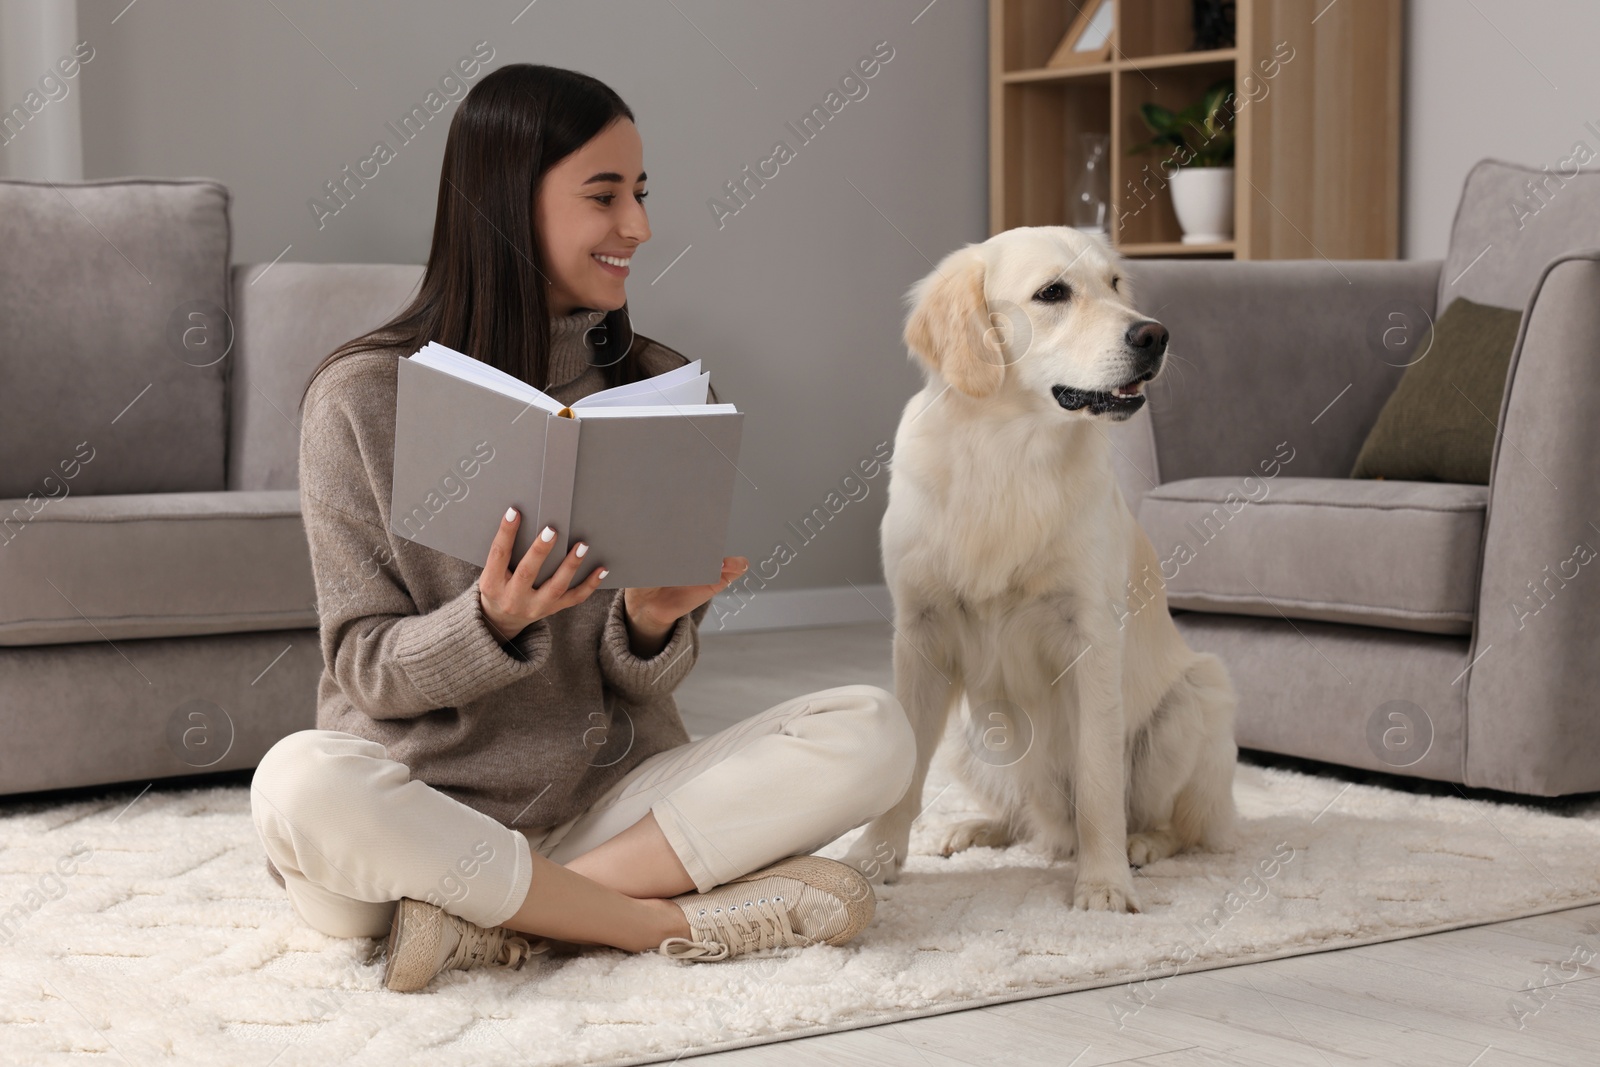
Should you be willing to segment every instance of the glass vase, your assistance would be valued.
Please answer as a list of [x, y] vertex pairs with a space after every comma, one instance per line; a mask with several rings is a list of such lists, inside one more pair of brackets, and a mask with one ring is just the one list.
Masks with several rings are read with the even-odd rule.
[[1078, 135], [1082, 165], [1077, 180], [1069, 197], [1068, 214], [1070, 225], [1084, 233], [1102, 236], [1106, 234], [1110, 209], [1109, 150], [1109, 135], [1099, 133], [1082, 133]]

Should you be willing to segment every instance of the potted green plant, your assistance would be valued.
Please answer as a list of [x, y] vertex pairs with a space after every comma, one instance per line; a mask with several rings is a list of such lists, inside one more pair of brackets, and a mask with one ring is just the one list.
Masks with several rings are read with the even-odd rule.
[[1234, 175], [1233, 82], [1227, 78], [1208, 87], [1200, 100], [1177, 112], [1151, 102], [1140, 106], [1141, 117], [1155, 136], [1149, 141], [1135, 147], [1132, 152], [1170, 148], [1170, 155], [1163, 162], [1171, 189], [1173, 204], [1186, 244], [1209, 244], [1230, 241], [1233, 235]]

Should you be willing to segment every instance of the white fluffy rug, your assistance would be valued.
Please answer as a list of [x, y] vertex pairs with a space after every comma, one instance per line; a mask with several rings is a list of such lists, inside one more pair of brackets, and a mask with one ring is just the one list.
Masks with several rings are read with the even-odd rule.
[[[1137, 1013], [1171, 974], [1402, 937], [1600, 901], [1600, 815], [1592, 805], [1567, 815], [1456, 798], [1427, 797], [1241, 765], [1236, 790], [1242, 817], [1241, 847], [1230, 855], [1175, 857], [1138, 872], [1141, 915], [1088, 914], [1064, 905], [1072, 864], [1051, 862], [1022, 848], [975, 850], [948, 860], [927, 854], [938, 826], [976, 811], [959, 788], [933, 783], [902, 882], [882, 891], [875, 924], [851, 947], [807, 949], [790, 958], [692, 965], [607, 950], [506, 971], [451, 972], [420, 995], [383, 991], [378, 941], [330, 939], [301, 924], [264, 868], [243, 787], [125, 794], [63, 805], [11, 805], [0, 830], [0, 1062], [258, 1065], [638, 1063], [1093, 986], [1127, 984], [1115, 1010]], [[840, 855], [848, 837], [825, 851]]]

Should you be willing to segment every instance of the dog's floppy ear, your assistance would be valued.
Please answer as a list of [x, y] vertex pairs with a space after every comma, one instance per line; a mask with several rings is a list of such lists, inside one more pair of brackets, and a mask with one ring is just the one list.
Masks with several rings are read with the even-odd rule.
[[1005, 369], [999, 331], [992, 330], [984, 290], [986, 264], [974, 244], [948, 254], [933, 272], [918, 282], [908, 295], [913, 306], [904, 329], [904, 341], [911, 352], [958, 390], [974, 397], [988, 396], [1000, 386]]

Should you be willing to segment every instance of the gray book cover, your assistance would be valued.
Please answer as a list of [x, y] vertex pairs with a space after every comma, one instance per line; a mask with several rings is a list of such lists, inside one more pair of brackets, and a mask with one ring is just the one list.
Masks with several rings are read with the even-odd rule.
[[681, 414], [587, 417], [563, 416], [407, 358], [399, 360], [390, 530], [395, 534], [481, 567], [508, 505], [522, 513], [510, 565], [514, 568], [545, 524], [558, 533], [535, 584], [545, 581], [577, 540], [591, 545], [572, 582], [576, 585], [601, 565], [609, 570], [601, 588], [690, 585], [717, 582], [725, 551], [743, 417], [739, 412], [695, 412], [693, 404], [680, 406]]

